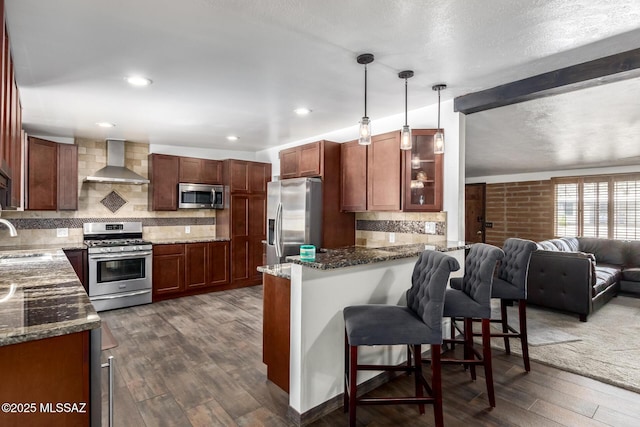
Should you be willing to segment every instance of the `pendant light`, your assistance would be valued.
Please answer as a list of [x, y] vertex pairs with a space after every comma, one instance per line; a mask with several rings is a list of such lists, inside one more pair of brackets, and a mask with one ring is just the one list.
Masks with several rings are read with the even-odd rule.
[[357, 57], [357, 62], [360, 64], [364, 64], [364, 77], [365, 75], [364, 84], [364, 115], [360, 122], [359, 134], [359, 138], [358, 143], [361, 145], [371, 145], [371, 133], [370, 120], [367, 114], [367, 64], [373, 62], [374, 58], [373, 54], [365, 53], [367, 54], [362, 54]]
[[412, 147], [412, 139], [411, 130], [407, 122], [407, 89], [408, 85], [407, 82], [408, 78], [413, 78], [414, 72], [410, 70], [401, 71], [398, 75], [398, 77], [405, 80], [405, 123], [402, 129], [401, 134], [401, 142], [400, 146], [401, 150], [410, 150]]
[[437, 84], [432, 87], [432, 91], [433, 90], [438, 92], [438, 118], [437, 131], [434, 137], [434, 154], [444, 154], [444, 136], [441, 128], [440, 127], [440, 91], [446, 89], [446, 84]]

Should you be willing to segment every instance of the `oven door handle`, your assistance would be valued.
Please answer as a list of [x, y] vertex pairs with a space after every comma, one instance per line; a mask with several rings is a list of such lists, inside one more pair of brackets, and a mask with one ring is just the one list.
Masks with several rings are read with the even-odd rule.
[[106, 255], [89, 255], [90, 260], [98, 261], [119, 259], [123, 259], [138, 258], [152, 255], [152, 251], [146, 251], [142, 252], [129, 252], [121, 253]]
[[126, 297], [141, 295], [146, 294], [151, 292], [152, 291], [148, 289], [146, 290], [136, 291], [132, 292], [115, 294], [116, 295], [94, 296], [89, 299], [93, 301], [98, 300], [108, 300]]

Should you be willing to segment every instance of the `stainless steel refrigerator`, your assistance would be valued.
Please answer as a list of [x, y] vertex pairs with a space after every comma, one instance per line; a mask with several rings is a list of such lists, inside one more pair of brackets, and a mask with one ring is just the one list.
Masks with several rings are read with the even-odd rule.
[[285, 257], [299, 254], [300, 245], [307, 244], [315, 245], [319, 249], [322, 243], [322, 181], [318, 178], [295, 178], [278, 181], [269, 182], [267, 188], [267, 263], [271, 265], [285, 262]]

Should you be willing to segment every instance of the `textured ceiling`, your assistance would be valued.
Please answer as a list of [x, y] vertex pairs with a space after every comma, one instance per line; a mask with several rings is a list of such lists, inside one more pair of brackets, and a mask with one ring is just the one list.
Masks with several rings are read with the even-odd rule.
[[[403, 85], [396, 72], [409, 68], [416, 72], [410, 83], [410, 110], [437, 102], [431, 85], [445, 81], [449, 88], [441, 95], [446, 99], [637, 47], [640, 39], [640, 5], [639, 1], [535, 0], [524, 1], [412, 0], [109, 0], [7, 0], [5, 5], [26, 130], [35, 134], [69, 137], [121, 138], [141, 142], [209, 148], [256, 151], [354, 125], [363, 113], [363, 68], [354, 60], [359, 53], [372, 52], [377, 58], [369, 68], [369, 116], [374, 119], [403, 112]], [[509, 144], [519, 155], [518, 146], [533, 147], [539, 157], [523, 166], [553, 168], [582, 159], [587, 162], [639, 155], [629, 143], [617, 141], [636, 135], [637, 115], [623, 109], [629, 104], [611, 96], [612, 105], [606, 113], [598, 114], [601, 87], [573, 102], [573, 94], [561, 95], [566, 101], [539, 100], [540, 106], [522, 104], [468, 116], [467, 170], [482, 174], [497, 174], [518, 164], [509, 157], [486, 155], [488, 144]], [[596, 121], [609, 128], [609, 141], [620, 147], [600, 154], [601, 143], [578, 154], [575, 138], [602, 141], [593, 136]], [[155, 82], [148, 88], [131, 88], [123, 80], [125, 74], [145, 74]], [[584, 132], [577, 109], [594, 103], [588, 115], [595, 120], [591, 132]], [[314, 111], [308, 117], [297, 117], [292, 109], [306, 105]], [[619, 82], [626, 93], [637, 93], [637, 85]], [[105, 131], [94, 124], [105, 120], [117, 126]], [[612, 128], [620, 117], [632, 131]], [[241, 139], [233, 144], [224, 138], [233, 133]], [[553, 130], [554, 139], [541, 132]]]

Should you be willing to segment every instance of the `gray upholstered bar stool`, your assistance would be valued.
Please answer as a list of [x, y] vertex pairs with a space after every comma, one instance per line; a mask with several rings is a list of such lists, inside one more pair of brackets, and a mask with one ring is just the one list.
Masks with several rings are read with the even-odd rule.
[[[435, 421], [436, 426], [443, 426], [443, 419], [441, 385], [441, 373], [439, 361], [442, 341], [442, 319], [445, 291], [450, 273], [459, 269], [459, 264], [455, 258], [436, 251], [425, 251], [420, 256], [413, 270], [410, 289], [406, 293], [407, 306], [379, 305], [374, 304], [350, 306], [343, 310], [345, 325], [345, 373], [344, 410], [349, 413], [350, 426], [356, 426], [356, 406], [370, 404], [418, 404], [420, 414], [424, 414], [424, 404], [433, 404]], [[415, 382], [415, 396], [379, 398], [357, 397], [357, 374], [359, 370], [386, 371], [401, 371], [414, 372]], [[375, 345], [409, 345], [413, 353], [413, 365], [409, 357], [407, 365], [358, 365], [358, 347]], [[421, 344], [430, 344], [432, 359], [432, 383], [430, 387], [422, 374]], [[428, 392], [429, 396], [424, 395], [423, 388]]]
[[[464, 321], [464, 336], [462, 340], [454, 339], [453, 334], [450, 340], [444, 340], [445, 343], [464, 343], [464, 354], [463, 359], [441, 359], [441, 363], [461, 363], [470, 367], [471, 376], [474, 381], [476, 378], [475, 365], [483, 365], [484, 369], [488, 395], [491, 406], [495, 408], [495, 396], [493, 384], [491, 355], [490, 338], [491, 296], [493, 277], [497, 262], [504, 257], [504, 252], [499, 248], [488, 244], [478, 243], [472, 246], [465, 260], [465, 269], [463, 278], [451, 278], [451, 288], [446, 290], [444, 311], [443, 316], [455, 319], [461, 317]], [[472, 321], [475, 317], [481, 319], [482, 325], [482, 355], [474, 348], [472, 326]]]

